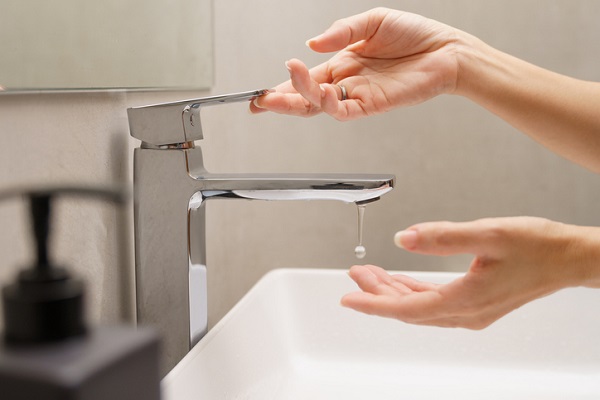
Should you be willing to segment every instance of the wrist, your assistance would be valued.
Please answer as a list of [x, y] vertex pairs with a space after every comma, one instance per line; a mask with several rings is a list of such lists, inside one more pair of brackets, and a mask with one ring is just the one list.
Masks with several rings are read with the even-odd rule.
[[593, 288], [600, 288], [600, 228], [594, 227], [588, 227], [570, 226], [571, 235], [570, 246], [573, 262], [571, 266], [567, 265], [566, 268], [573, 267], [575, 279], [575, 286], [581, 286]]
[[[499, 60], [504, 54], [495, 49], [476, 37], [461, 31], [457, 31], [456, 52], [456, 56], [458, 67], [454, 94], [466, 97], [475, 100], [483, 94], [490, 83], [498, 79], [501, 64]], [[492, 75], [496, 75], [495, 79]]]

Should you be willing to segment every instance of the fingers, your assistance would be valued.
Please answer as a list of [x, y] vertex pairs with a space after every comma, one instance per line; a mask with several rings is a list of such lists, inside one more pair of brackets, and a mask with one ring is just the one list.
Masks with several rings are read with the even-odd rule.
[[266, 111], [298, 116], [312, 116], [321, 113], [321, 96], [325, 94], [319, 85], [319, 81], [324, 79], [324, 66], [316, 67], [309, 71], [305, 64], [295, 58], [286, 62], [286, 67], [290, 74], [290, 80], [279, 85], [274, 88], [273, 92], [255, 99], [250, 105], [250, 112], [255, 113], [260, 113]]
[[338, 20], [329, 28], [323, 33], [307, 41], [307, 45], [313, 50], [319, 52], [332, 52], [341, 50], [354, 43], [368, 39], [376, 33], [382, 21], [389, 12], [389, 10], [378, 8], [350, 17]]
[[411, 324], [454, 328], [459, 327], [475, 330], [480, 330], [490, 325], [502, 315], [478, 315], [474, 316], [456, 315], [444, 302], [442, 297], [437, 292], [427, 292], [411, 294], [400, 300], [387, 296], [382, 296], [364, 292], [355, 292], [345, 295], [341, 300], [341, 305], [366, 314], [396, 319]]
[[342, 297], [341, 305], [363, 313], [396, 319], [413, 324], [449, 327], [463, 327], [471, 329], [481, 329], [491, 323], [499, 317], [493, 314], [491, 319], [485, 310], [473, 309], [468, 306], [470, 304], [468, 291], [450, 288], [462, 285], [460, 278], [446, 285], [442, 285], [419, 281], [404, 275], [389, 275], [384, 269], [371, 265], [352, 266], [349, 273], [363, 291], [349, 293]]
[[[273, 92], [255, 99], [250, 105], [250, 113], [257, 113], [271, 111], [283, 114], [308, 117], [324, 112], [339, 120], [347, 120], [361, 116], [364, 112], [358, 101], [350, 99], [341, 102], [342, 94], [339, 84], [331, 84], [332, 77], [328, 75], [326, 63], [309, 70], [304, 63], [296, 59], [292, 59], [285, 63], [290, 75], [290, 80], [275, 87]], [[352, 95], [351, 84], [345, 86], [347, 97]]]
[[414, 292], [407, 293], [403, 295], [377, 294], [363, 291], [349, 293], [342, 297], [341, 301], [341, 305], [370, 315], [376, 315], [384, 317], [392, 318], [411, 323], [420, 323], [423, 321], [427, 321], [439, 319], [443, 315], [448, 314], [447, 307], [444, 303], [441, 295], [437, 291]]
[[423, 254], [440, 255], [448, 255], [469, 253], [481, 256], [494, 257], [502, 246], [503, 228], [501, 220], [487, 219], [463, 223], [441, 222], [422, 223], [396, 233], [394, 240], [396, 245], [409, 251]]
[[286, 66], [290, 73], [291, 82], [294, 88], [300, 94], [314, 106], [320, 107], [321, 103], [321, 98], [325, 95], [324, 91], [316, 80], [311, 75], [306, 65], [299, 60], [295, 59], [287, 61]]
[[287, 93], [273, 92], [255, 99], [250, 105], [250, 112], [255, 114], [270, 111], [282, 114], [307, 117], [319, 114], [321, 112], [320, 108], [314, 106], [300, 94], [296, 93]]
[[377, 315], [383, 317], [400, 319], [397, 312], [398, 303], [397, 300], [387, 296], [380, 296], [366, 292], [351, 292], [342, 297], [341, 301], [341, 305], [345, 307], [350, 308], [356, 311], [371, 315]]
[[371, 265], [366, 265], [364, 266], [353, 266], [349, 272], [350, 277], [354, 280], [363, 291], [375, 294], [391, 294], [391, 295], [412, 292], [409, 288], [401, 282], [393, 279], [384, 269]]
[[408, 276], [399, 274], [391, 276], [393, 280], [397, 281], [397, 282], [402, 284], [414, 292], [422, 292], [430, 290], [437, 290], [441, 285], [423, 281], [419, 281]]
[[390, 275], [382, 268], [372, 265], [355, 265], [349, 269], [349, 275], [358, 285], [364, 291], [377, 294], [391, 293], [389, 294], [420, 292], [431, 290], [437, 290], [441, 285], [416, 280], [405, 275], [400, 274]]
[[[328, 75], [326, 66], [323, 64], [310, 70], [300, 60], [292, 59], [287, 62], [286, 66], [290, 72], [291, 82], [292, 86], [302, 97], [309, 102], [304, 104], [307, 114], [317, 111], [318, 112], [322, 111], [340, 120], [345, 120], [350, 119], [356, 106], [352, 100], [342, 101], [342, 81], [335, 84], [330, 83], [332, 78]], [[347, 96], [352, 95], [349, 87], [343, 86]]]
[[[339, 121], [346, 121], [362, 117], [367, 115], [360, 99], [351, 98], [352, 94], [352, 84], [347, 82], [352, 79], [348, 79], [335, 84], [322, 84], [325, 93], [321, 101], [321, 110]], [[345, 87], [347, 99], [342, 101], [342, 94], [339, 85], [343, 85]]]

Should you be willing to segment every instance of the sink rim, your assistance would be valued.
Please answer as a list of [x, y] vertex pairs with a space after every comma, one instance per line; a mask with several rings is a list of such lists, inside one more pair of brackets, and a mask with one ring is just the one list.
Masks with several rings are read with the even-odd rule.
[[[548, 302], [557, 308], [557, 321], [568, 321], [572, 314], [569, 293], [553, 295], [526, 305], [483, 331], [416, 326], [385, 318], [366, 315], [339, 306], [342, 290], [357, 290], [355, 284], [342, 269], [303, 269], [284, 268], [273, 270], [264, 275], [209, 333], [163, 380], [163, 390], [171, 394], [181, 392], [176, 383], [185, 386], [184, 392], [208, 391], [212, 394], [223, 385], [241, 389], [243, 393], [260, 381], [265, 385], [273, 385], [283, 381], [286, 389], [297, 384], [295, 379], [306, 379], [306, 369], [318, 370], [326, 365], [349, 363], [350, 369], [364, 369], [364, 365], [376, 366], [379, 362], [395, 371], [426, 371], [432, 364], [443, 377], [445, 369], [450, 380], [454, 370], [481, 372], [484, 381], [490, 384], [498, 373], [504, 379], [503, 394], [515, 389], [512, 382], [528, 375], [539, 390], [548, 391], [546, 386], [539, 384], [541, 377], [550, 379], [562, 393], [567, 384], [578, 387], [578, 394], [600, 393], [600, 350], [591, 350], [588, 356], [582, 355], [590, 349], [590, 333], [574, 332], [566, 338], [564, 327], [543, 337], [535, 334], [554, 327], [554, 309], [548, 312]], [[400, 341], [402, 345], [388, 353], [386, 348], [360, 348], [349, 356], [342, 352], [364, 333], [345, 330], [364, 327], [368, 335], [374, 330], [383, 346], [389, 345], [390, 340]], [[463, 275], [459, 272], [414, 271], [389, 271], [439, 283], [447, 282]], [[600, 291], [575, 287], [566, 291], [585, 292], [583, 299], [600, 300]], [[314, 298], [313, 305], [305, 305], [303, 291], [309, 283]], [[593, 335], [600, 334], [600, 317], [588, 324]], [[535, 343], [542, 338], [567, 339], [566, 347], [552, 342]], [[526, 317], [539, 309], [543, 311], [541, 325], [535, 318], [528, 322]], [[315, 322], [316, 330], [306, 326], [307, 316], [312, 319], [316, 310], [318, 315]], [[457, 340], [467, 351], [449, 347]], [[263, 319], [250, 315], [256, 310], [268, 316]], [[252, 342], [256, 338], [272, 341], [268, 345]], [[521, 348], [522, 344], [512, 341], [515, 337], [533, 349]], [[534, 331], [532, 338], [521, 338], [529, 329]], [[323, 322], [334, 326], [322, 333]], [[294, 315], [288, 318], [282, 317], [282, 310]], [[351, 325], [343, 326], [344, 318], [350, 318]], [[555, 348], [557, 352], [545, 354], [547, 348]], [[329, 294], [331, 283], [338, 287]], [[298, 293], [302, 294], [302, 303], [298, 303]], [[442, 357], [433, 352], [442, 349]], [[249, 325], [258, 320], [257, 327]], [[249, 327], [250, 331], [238, 332]], [[380, 333], [391, 327], [390, 332]], [[587, 316], [594, 312], [588, 309]], [[468, 357], [460, 358], [463, 352]], [[291, 298], [287, 305], [285, 298]]]

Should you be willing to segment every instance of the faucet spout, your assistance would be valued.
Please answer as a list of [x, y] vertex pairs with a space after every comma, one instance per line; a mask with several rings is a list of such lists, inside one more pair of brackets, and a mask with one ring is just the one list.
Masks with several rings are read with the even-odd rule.
[[393, 188], [394, 179], [392, 175], [357, 174], [353, 175], [349, 174], [243, 174], [239, 175], [221, 174], [210, 174], [202, 178], [204, 188], [201, 192], [204, 198], [234, 198], [252, 200], [274, 200], [278, 201], [295, 200], [335, 200], [347, 203], [366, 203], [377, 200]]
[[252, 200], [335, 200], [350, 203], [367, 203], [375, 200], [393, 189], [395, 177], [389, 174], [287, 174], [283, 173], [263, 174], [224, 174], [210, 173], [204, 168], [202, 153], [200, 147], [187, 150], [187, 164], [189, 177], [197, 183], [197, 187], [202, 199], [213, 198], [234, 198]]

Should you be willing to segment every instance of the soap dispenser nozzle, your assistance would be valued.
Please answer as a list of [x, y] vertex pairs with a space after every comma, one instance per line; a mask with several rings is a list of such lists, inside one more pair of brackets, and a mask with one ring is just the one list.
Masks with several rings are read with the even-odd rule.
[[4, 338], [7, 343], [31, 343], [53, 341], [84, 334], [86, 330], [83, 315], [83, 284], [78, 280], [71, 278], [65, 269], [54, 265], [48, 258], [48, 243], [51, 231], [52, 202], [55, 196], [73, 195], [100, 198], [119, 203], [124, 203], [126, 199], [125, 191], [120, 188], [70, 187], [51, 187], [38, 189], [16, 189], [0, 192], [0, 201], [11, 197], [20, 196], [29, 198], [33, 237], [36, 247], [36, 260], [32, 267], [20, 272], [15, 283], [4, 288], [2, 293], [4, 312]]
[[32, 194], [29, 199], [30, 203], [31, 221], [33, 225], [32, 228], [37, 251], [37, 259], [35, 264], [40, 274], [49, 271], [48, 250], [48, 239], [50, 227], [50, 214], [51, 210], [50, 195], [38, 195]]

